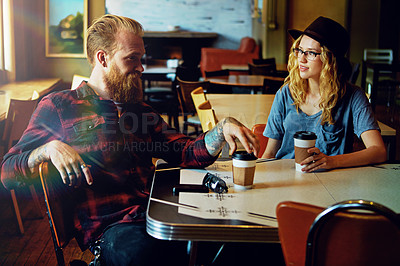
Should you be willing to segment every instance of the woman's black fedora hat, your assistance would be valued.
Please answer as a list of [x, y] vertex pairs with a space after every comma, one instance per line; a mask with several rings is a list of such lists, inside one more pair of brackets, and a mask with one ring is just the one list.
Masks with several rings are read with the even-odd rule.
[[337, 22], [331, 19], [324, 17], [320, 16], [315, 20], [303, 31], [292, 29], [288, 31], [291, 36], [295, 39], [299, 38], [303, 34], [308, 36], [314, 39], [331, 50], [336, 57], [344, 57], [348, 49], [350, 40], [348, 33], [344, 27]]

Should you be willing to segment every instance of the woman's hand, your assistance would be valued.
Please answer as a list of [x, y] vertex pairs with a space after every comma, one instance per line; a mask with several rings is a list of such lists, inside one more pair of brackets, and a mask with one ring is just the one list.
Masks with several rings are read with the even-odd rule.
[[362, 133], [361, 137], [366, 148], [361, 150], [345, 154], [336, 155], [328, 156], [322, 153], [321, 153], [319, 149], [315, 147], [308, 149], [308, 153], [311, 155], [303, 161], [302, 160], [301, 165], [306, 165], [302, 170], [305, 172], [311, 172], [315, 171], [319, 169], [328, 169], [359, 166], [365, 165], [381, 163], [387, 160], [386, 153], [386, 148], [379, 131], [377, 130], [369, 130]]
[[309, 149], [308, 148], [307, 152], [312, 155], [308, 157], [300, 163], [303, 166], [302, 171], [305, 172], [312, 172], [321, 169], [330, 169], [335, 168], [334, 163], [334, 159], [330, 156], [326, 155], [320, 151], [317, 147], [314, 147]]

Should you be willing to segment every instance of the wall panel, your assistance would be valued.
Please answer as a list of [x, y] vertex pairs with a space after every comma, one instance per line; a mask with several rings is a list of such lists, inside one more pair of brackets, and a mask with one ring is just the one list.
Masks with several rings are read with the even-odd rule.
[[135, 19], [141, 23], [147, 31], [169, 31], [175, 26], [179, 26], [181, 30], [205, 32], [215, 32], [219, 34], [219, 38], [215, 44], [216, 47], [222, 47], [232, 49], [237, 49], [241, 38], [247, 36], [251, 36], [252, 32], [251, 5], [251, 0], [188, 0], [184, 1], [180, 0], [121, 0], [117, 1], [113, 0], [105, 0], [106, 12], [114, 14], [126, 16]]

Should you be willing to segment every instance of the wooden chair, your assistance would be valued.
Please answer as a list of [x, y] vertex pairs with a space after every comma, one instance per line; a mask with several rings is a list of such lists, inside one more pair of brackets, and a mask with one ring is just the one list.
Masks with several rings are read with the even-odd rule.
[[[11, 99], [9, 108], [7, 113], [7, 117], [5, 123], [2, 141], [4, 142], [5, 152], [12, 148], [11, 147], [15, 145], [21, 137], [24, 131], [27, 127], [32, 114], [35, 109], [38, 102], [38, 94], [37, 92], [33, 94], [36, 99], [30, 100], [21, 100]], [[24, 229], [15, 189], [11, 189], [10, 192], [13, 205], [20, 233], [24, 235]], [[33, 184], [30, 184], [29, 188], [36, 210], [38, 217], [43, 218], [40, 205], [38, 197]]]
[[217, 121], [214, 110], [213, 110], [209, 101], [205, 101], [197, 107], [197, 110], [198, 114], [201, 124], [203, 132], [209, 131], [210, 130], [216, 125]]
[[82, 82], [83, 81], [88, 81], [89, 79], [89, 77], [76, 74], [74, 74], [73, 77], [71, 86], [71, 90], [75, 90]]
[[266, 124], [255, 124], [252, 128], [252, 132], [256, 135], [258, 139], [260, 144], [259, 157], [260, 159], [263, 154], [266, 148], [269, 138], [265, 137], [263, 134]]
[[271, 78], [266, 78], [268, 77], [264, 78], [262, 92], [265, 94], [276, 94], [277, 91], [283, 86], [284, 82], [284, 80], [279, 80]]
[[[205, 92], [208, 93], [230, 94], [232, 94], [233, 93], [232, 88], [232, 86], [223, 84], [210, 83], [210, 84]], [[230, 70], [228, 69], [222, 69], [224, 70], [209, 71], [205, 71], [205, 78], [220, 77], [228, 77], [230, 74]]]
[[249, 73], [249, 75], [264, 75], [268, 76], [269, 75], [273, 75], [276, 71], [276, 65], [274, 64], [268, 64], [260, 65], [256, 65], [252, 63], [248, 63]]
[[[286, 78], [288, 75], [289, 74], [287, 70], [280, 70], [276, 69], [276, 65], [276, 61], [275, 58], [267, 58], [263, 59], [253, 59], [252, 64], [257, 66], [258, 65], [274, 65], [275, 67], [272, 67], [275, 69], [274, 71], [269, 73], [268, 76], [270, 76]], [[250, 67], [249, 68], [250, 70]]]
[[205, 76], [206, 78], [220, 76], [229, 76], [230, 71], [227, 69], [223, 69], [225, 70], [208, 71], [205, 71]]
[[[309, 204], [287, 201], [279, 203], [276, 210], [279, 234], [286, 265], [395, 265], [400, 265], [400, 228], [399, 215], [387, 208], [374, 202], [362, 200], [351, 200], [334, 204], [327, 209]], [[351, 212], [347, 210], [356, 210]]]
[[276, 65], [276, 59], [274, 58], [262, 58], [260, 59], [253, 59], [252, 62], [254, 65], [269, 65], [271, 64]]
[[173, 65], [175, 65], [176, 60], [172, 61], [163, 59], [154, 59], [146, 58], [146, 64], [150, 69], [150, 66], [157, 68], [161, 68], [168, 71], [158, 71], [147, 73], [143, 71], [141, 78], [142, 81], [143, 97], [144, 102], [154, 108], [159, 113], [168, 116], [168, 123], [179, 131], [179, 120], [178, 122], [179, 105], [176, 90], [175, 78], [177, 69], [173, 70], [169, 62], [174, 62]]
[[73, 221], [74, 215], [74, 207], [78, 197], [82, 196], [83, 191], [78, 189], [73, 188], [63, 184], [61, 177], [54, 165], [48, 162], [42, 162], [39, 166], [39, 175], [44, 195], [45, 203], [50, 226], [50, 229], [57, 260], [59, 266], [64, 266], [65, 264], [63, 250], [74, 237], [74, 225]]
[[178, 87], [177, 85], [178, 99], [180, 104], [180, 108], [183, 115], [183, 133], [187, 135], [188, 127], [190, 126], [194, 127], [196, 136], [201, 128], [201, 124], [198, 116], [191, 96], [191, 92], [197, 88], [201, 87], [203, 90], [209, 86], [209, 82], [205, 81], [186, 81], [182, 80], [177, 76]]
[[203, 87], [198, 87], [200, 88], [195, 89], [190, 93], [196, 110], [197, 113], [198, 111], [198, 106], [204, 102], [206, 101], [206, 96], [204, 92]]
[[176, 79], [178, 78], [185, 81], [194, 81], [192, 82], [199, 81], [199, 80], [201, 76], [200, 68], [197, 66], [198, 67], [192, 66], [188, 66], [184, 64], [181, 64], [177, 66], [176, 71]]
[[217, 121], [214, 110], [213, 110], [209, 101], [207, 101], [202, 87], [192, 90], [191, 94], [193, 101], [195, 107], [200, 121], [203, 132], [205, 132], [211, 129], [216, 125]]

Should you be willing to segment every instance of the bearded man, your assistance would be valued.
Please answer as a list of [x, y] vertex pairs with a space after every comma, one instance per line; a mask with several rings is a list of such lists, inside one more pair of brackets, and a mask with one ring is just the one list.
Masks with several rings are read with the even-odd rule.
[[239, 139], [248, 152], [258, 152], [258, 141], [251, 131], [232, 118], [226, 118], [221, 121], [211, 130], [193, 139], [181, 134], [171, 127], [149, 106], [142, 102], [142, 91], [140, 77], [143, 70], [141, 59], [145, 52], [142, 36], [144, 31], [139, 23], [129, 18], [112, 15], [105, 15], [95, 21], [88, 30], [87, 49], [88, 62], [93, 66], [89, 80], [80, 84], [76, 90], [56, 92], [44, 97], [33, 114], [27, 129], [20, 140], [4, 157], [1, 176], [3, 184], [10, 189], [37, 179], [38, 165], [44, 161], [51, 162], [58, 171], [64, 184], [77, 189], [83, 188], [86, 192], [77, 203], [74, 219], [76, 238], [82, 249], [100, 246], [102, 257], [106, 265], [178, 265], [186, 262], [184, 242], [161, 241], [148, 236], [145, 230], [145, 214], [154, 167], [151, 158], [162, 158], [168, 162], [183, 167], [205, 167], [214, 162], [225, 143], [228, 142], [233, 151], [236, 147], [234, 140]]

